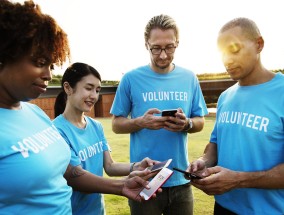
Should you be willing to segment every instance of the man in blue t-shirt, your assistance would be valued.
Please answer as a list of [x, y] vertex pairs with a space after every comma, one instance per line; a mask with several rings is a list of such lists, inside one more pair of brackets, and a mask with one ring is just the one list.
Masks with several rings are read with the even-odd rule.
[[222, 55], [223, 63], [232, 79], [239, 81], [220, 95], [219, 99], [215, 126], [211, 135], [210, 142], [206, 147], [204, 155], [196, 161], [192, 163], [188, 170], [196, 173], [206, 178], [199, 180], [195, 180], [191, 183], [209, 195], [215, 195], [215, 203], [214, 214], [218, 215], [229, 214], [263, 215], [284, 214], [284, 107], [284, 75], [280, 72], [275, 74], [263, 67], [260, 58], [260, 54], [264, 46], [264, 41], [255, 22], [246, 18], [236, 18], [224, 25], [219, 32], [218, 45]]
[[[111, 111], [114, 116], [113, 121], [113, 131], [116, 133], [130, 133], [130, 158], [131, 162], [136, 162], [146, 157], [150, 157], [155, 160], [163, 161], [169, 159], [173, 159], [169, 168], [175, 167], [183, 169], [186, 169], [189, 164], [188, 157], [187, 134], [202, 131], [204, 123], [204, 117], [208, 112], [197, 77], [193, 72], [172, 63], [175, 51], [179, 43], [179, 32], [175, 22], [172, 18], [167, 15], [159, 15], [152, 18], [146, 26], [144, 35], [146, 48], [149, 52], [151, 61], [149, 65], [142, 66], [126, 73], [123, 77], [118, 87]], [[168, 181], [164, 184], [162, 193], [160, 193], [154, 201], [146, 201], [138, 204], [130, 200], [130, 208], [132, 214], [149, 214], [153, 215], [170, 214], [193, 214], [193, 200], [191, 188], [189, 184], [189, 180], [186, 180], [181, 173], [175, 172]], [[177, 113], [173, 116], [161, 116], [161, 111], [166, 109], [177, 109]]]

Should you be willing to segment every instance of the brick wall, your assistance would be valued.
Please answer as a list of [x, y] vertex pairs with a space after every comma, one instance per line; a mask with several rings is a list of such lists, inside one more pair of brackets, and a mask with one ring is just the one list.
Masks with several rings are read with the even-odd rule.
[[40, 98], [36, 99], [29, 102], [35, 104], [38, 106], [42, 109], [43, 109], [46, 114], [52, 119], [54, 118], [54, 112], [53, 108], [55, 100], [55, 98]]
[[[54, 103], [56, 98], [52, 97], [51, 98], [45, 97], [41, 97], [43, 98], [38, 98], [34, 100], [30, 101], [30, 103], [36, 104], [38, 106], [52, 119], [54, 119]], [[89, 113], [86, 113], [86, 115], [93, 117], [95, 117], [94, 111], [94, 107]]]
[[[90, 113], [86, 113], [91, 117], [109, 117], [112, 115], [109, 113], [114, 98], [117, 87], [115, 86], [103, 86], [101, 92], [99, 99], [95, 106]], [[219, 96], [221, 92], [222, 92], [229, 87], [236, 83], [236, 81], [230, 80], [216, 80], [212, 81], [200, 81], [200, 85], [206, 102], [207, 104], [212, 103], [216, 103]], [[54, 114], [53, 107], [55, 101], [55, 97], [57, 96], [60, 91], [60, 87], [48, 87], [47, 92], [39, 98], [38, 98], [30, 102], [37, 105], [45, 111], [48, 116], [52, 119], [54, 118]]]
[[111, 94], [106, 94], [100, 95], [100, 97], [98, 101], [95, 106], [95, 114], [96, 116], [105, 117], [109, 117], [111, 116], [110, 111], [111, 106], [114, 99], [115, 94], [113, 93], [109, 93]]

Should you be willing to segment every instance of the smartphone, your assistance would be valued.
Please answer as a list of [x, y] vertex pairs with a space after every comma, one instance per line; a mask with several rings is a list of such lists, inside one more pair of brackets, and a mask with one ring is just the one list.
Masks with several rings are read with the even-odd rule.
[[172, 159], [169, 159], [167, 160], [157, 164], [155, 164], [152, 166], [148, 167], [149, 171], [150, 169], [151, 171], [152, 172], [158, 171], [165, 167], [168, 167], [169, 165], [172, 161]]
[[140, 195], [142, 198], [143, 196], [145, 200], [149, 200], [156, 191], [170, 178], [173, 173], [173, 171], [165, 167], [164, 168], [149, 182], [150, 189], [148, 189], [144, 188], [140, 193]]
[[203, 178], [192, 173], [190, 173], [175, 167], [173, 167], [173, 170], [175, 170], [179, 172], [183, 173], [188, 177], [192, 179], [201, 179]]
[[161, 116], [170, 116], [175, 117], [175, 113], [177, 113], [177, 109], [171, 109], [167, 110], [163, 110]]

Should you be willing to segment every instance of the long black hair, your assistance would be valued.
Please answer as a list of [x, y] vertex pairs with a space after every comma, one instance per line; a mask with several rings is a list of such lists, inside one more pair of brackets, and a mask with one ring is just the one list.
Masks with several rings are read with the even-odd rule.
[[76, 84], [84, 77], [90, 74], [94, 75], [97, 78], [101, 81], [101, 77], [99, 73], [96, 69], [89, 65], [84, 63], [77, 62], [68, 67], [65, 71], [62, 78], [61, 83], [62, 90], [57, 96], [55, 101], [54, 108], [55, 117], [56, 117], [64, 112], [66, 104], [67, 96], [67, 95], [64, 90], [63, 83], [68, 82], [71, 88], [75, 88]]

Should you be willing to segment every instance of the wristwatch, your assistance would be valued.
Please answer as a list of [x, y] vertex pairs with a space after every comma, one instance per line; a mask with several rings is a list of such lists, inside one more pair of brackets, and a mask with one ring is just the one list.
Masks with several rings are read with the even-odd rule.
[[189, 129], [188, 130], [192, 129], [193, 127], [193, 122], [191, 118], [188, 118], [189, 122]]
[[189, 130], [193, 128], [193, 122], [191, 118], [188, 118], [188, 123], [187, 127], [183, 130], [187, 132], [189, 131]]

